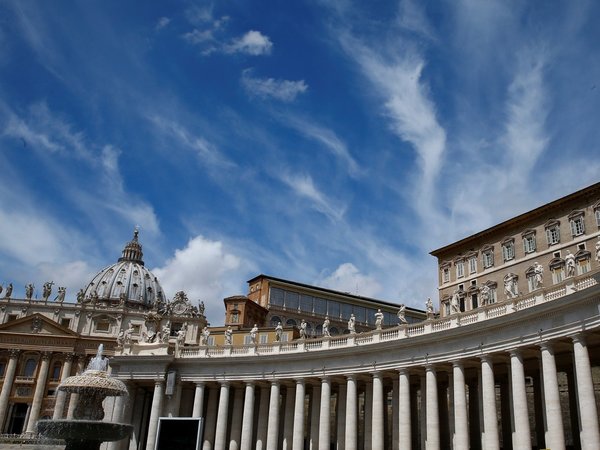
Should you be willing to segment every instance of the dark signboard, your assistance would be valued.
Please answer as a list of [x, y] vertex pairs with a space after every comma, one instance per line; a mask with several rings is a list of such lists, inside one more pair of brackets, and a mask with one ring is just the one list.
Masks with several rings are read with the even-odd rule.
[[158, 424], [156, 444], [155, 450], [200, 450], [203, 427], [203, 418], [196, 418], [184, 417], [180, 418], [170, 417], [161, 417]]

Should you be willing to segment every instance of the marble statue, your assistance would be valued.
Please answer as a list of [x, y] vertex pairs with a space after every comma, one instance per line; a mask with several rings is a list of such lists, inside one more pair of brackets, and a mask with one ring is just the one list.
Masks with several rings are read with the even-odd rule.
[[124, 338], [124, 344], [130, 344], [132, 341], [132, 337], [134, 333], [134, 327], [132, 323], [129, 323], [128, 328], [129, 329], [125, 330], [123, 338]]
[[62, 303], [64, 301], [66, 293], [66, 287], [59, 287], [58, 290], [58, 294], [56, 298], [55, 297], [55, 301], [57, 301], [60, 303]]
[[482, 307], [490, 303], [490, 298], [491, 290], [489, 286], [487, 285], [483, 285], [480, 290], [481, 303]]
[[12, 294], [13, 288], [13, 287], [12, 283], [9, 283], [6, 289], [5, 296], [3, 297], [7, 298], [10, 298]]
[[42, 294], [44, 301], [48, 301], [49, 298], [52, 292], [52, 285], [55, 283], [51, 281], [52, 282], [45, 282], [43, 285], [43, 294]]
[[256, 345], [257, 343], [258, 328], [256, 322], [253, 327], [250, 331], [249, 336], [250, 334], [250, 339], [252, 344]]
[[516, 297], [517, 295], [517, 285], [516, 276], [513, 274], [507, 274], [504, 278], [504, 291], [506, 295], [507, 299], [512, 299]]
[[232, 339], [233, 331], [230, 325], [225, 331], [224, 333], [225, 339], [225, 344], [228, 345], [232, 345]]
[[348, 329], [351, 335], [356, 333], [356, 329], [355, 326], [356, 320], [354, 314], [352, 314], [351, 313], [350, 318], [348, 321]]
[[34, 289], [34, 285], [31, 283], [30, 283], [26, 285], [25, 290], [26, 299], [31, 300], [33, 296]]
[[397, 314], [398, 321], [398, 325], [405, 324], [407, 324], [408, 323], [406, 317], [405, 318], [406, 306], [403, 304], [401, 304]]
[[202, 300], [199, 304], [198, 313], [200, 316], [204, 316], [205, 310], [205, 305], [203, 301]]
[[77, 294], [76, 298], [78, 303], [82, 303], [85, 297], [85, 294], [83, 289], [80, 289]]
[[187, 331], [187, 326], [185, 323], [179, 331], [178, 329], [177, 335], [176, 342], [179, 346], [183, 346], [185, 342]]
[[307, 337], [307, 324], [305, 320], [303, 318], [300, 325], [300, 338], [302, 339], [306, 339]]
[[567, 277], [570, 277], [575, 276], [575, 257], [571, 252], [567, 250], [567, 253], [565, 257], [566, 269]]
[[322, 332], [323, 336], [330, 337], [331, 337], [331, 335], [329, 329], [330, 321], [327, 315], [322, 326]]
[[383, 323], [384, 315], [381, 310], [382, 309], [378, 309], [376, 313], [374, 314], [375, 320], [375, 325], [377, 330], [381, 330], [382, 328]]
[[200, 345], [209, 345], [210, 330], [205, 326], [202, 331], [201, 337], [201, 341]]
[[167, 343], [169, 342], [170, 332], [171, 334], [170, 322], [168, 322], [163, 326], [161, 336], [161, 340], [163, 343]]
[[282, 337], [283, 329], [281, 322], [278, 322], [277, 326], [275, 328], [275, 340], [278, 342], [280, 342]]
[[543, 266], [542, 266], [537, 262], [535, 262], [533, 267], [534, 267], [535, 288], [541, 288], [543, 283], [543, 275], [544, 271]]
[[453, 292], [452, 296], [451, 301], [450, 307], [451, 305], [451, 314], [461, 313], [460, 312], [460, 294], [458, 289], [457, 289]]
[[118, 334], [116, 339], [117, 345], [118, 347], [122, 347], [125, 341], [125, 333], [123, 329], [121, 329]]
[[426, 302], [426, 310], [427, 318], [429, 319], [433, 319], [434, 317], [434, 307], [431, 298], [428, 298]]

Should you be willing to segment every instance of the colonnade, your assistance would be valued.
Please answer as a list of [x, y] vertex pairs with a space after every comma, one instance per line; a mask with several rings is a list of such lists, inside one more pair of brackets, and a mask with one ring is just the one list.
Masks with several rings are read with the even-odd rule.
[[[224, 381], [185, 380], [179, 383], [194, 383], [194, 402], [188, 415], [205, 418], [202, 450], [329, 450], [333, 448], [338, 450], [481, 449], [489, 450], [510, 449], [520, 450], [531, 449], [533, 441], [539, 448], [566, 449], [566, 429], [570, 431], [572, 445], [587, 450], [600, 448], [600, 438], [591, 363], [585, 337], [578, 334], [555, 342], [545, 341], [533, 346], [513, 348], [473, 357], [445, 360], [435, 359], [422, 366], [410, 366], [400, 363], [397, 368], [350, 370], [345, 374], [325, 372], [319, 376], [235, 379], [233, 368]], [[154, 384], [146, 447], [153, 450], [158, 419], [165, 411], [164, 380], [158, 379]], [[559, 393], [559, 372], [565, 372], [569, 378], [569, 405], [566, 409]], [[557, 361], [556, 348], [560, 348], [560, 365]]]

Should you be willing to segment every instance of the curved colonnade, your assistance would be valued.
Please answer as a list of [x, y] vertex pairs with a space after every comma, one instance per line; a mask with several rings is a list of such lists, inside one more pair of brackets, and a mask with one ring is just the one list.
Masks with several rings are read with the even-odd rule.
[[[595, 278], [587, 277], [574, 286], [490, 305], [472, 313], [359, 335], [256, 347], [210, 349], [206, 347], [176, 349], [176, 355], [159, 354], [140, 345], [133, 355], [116, 356], [112, 363], [116, 376], [128, 383], [133, 394], [125, 418], [136, 425], [133, 441], [140, 448], [153, 449], [159, 416], [204, 416], [203, 450], [264, 449], [372, 450], [395, 449], [463, 449], [600, 448], [600, 437], [594, 387], [593, 366], [600, 366], [600, 287]], [[169, 372], [175, 372], [176, 382], [172, 395], [164, 396]], [[144, 401], [148, 415], [143, 418]]]

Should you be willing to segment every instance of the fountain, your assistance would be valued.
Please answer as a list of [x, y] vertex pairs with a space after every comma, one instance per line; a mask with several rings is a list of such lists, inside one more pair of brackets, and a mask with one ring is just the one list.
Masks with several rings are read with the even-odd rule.
[[102, 357], [103, 345], [99, 344], [97, 355], [90, 361], [84, 373], [67, 378], [59, 385], [58, 389], [67, 393], [76, 393], [80, 395], [73, 413], [74, 419], [46, 420], [38, 420], [38, 432], [45, 436], [66, 441], [65, 450], [97, 450], [102, 442], [120, 440], [131, 434], [133, 426], [128, 424], [103, 422], [104, 414], [102, 403], [107, 396], [127, 396], [127, 389], [122, 382], [107, 375], [108, 360]]

